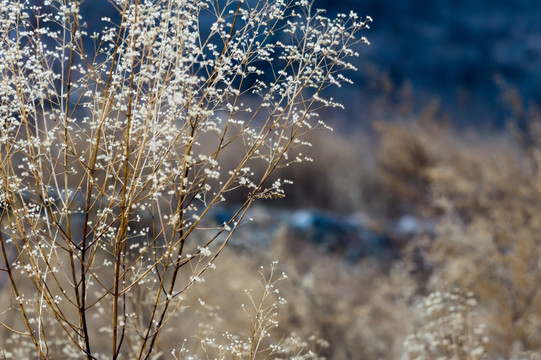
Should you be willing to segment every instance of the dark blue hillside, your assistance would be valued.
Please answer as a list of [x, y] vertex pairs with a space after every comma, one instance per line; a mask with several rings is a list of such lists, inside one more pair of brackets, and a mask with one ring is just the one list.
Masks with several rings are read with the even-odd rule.
[[[442, 108], [453, 115], [454, 121], [465, 123], [482, 120], [500, 126], [509, 114], [501, 100], [501, 90], [495, 80], [499, 76], [507, 83], [516, 87], [525, 99], [541, 103], [541, 10], [539, 1], [529, 0], [408, 0], [348, 0], [342, 1], [316, 0], [317, 6], [328, 9], [332, 13], [354, 10], [360, 14], [373, 16], [374, 22], [368, 36], [372, 44], [369, 48], [363, 48], [361, 54], [362, 61], [375, 63], [379, 68], [388, 72], [393, 83], [397, 86], [407, 80], [412, 82], [415, 92], [439, 96], [442, 100]], [[372, 75], [365, 72], [358, 76], [358, 86], [365, 86]]]

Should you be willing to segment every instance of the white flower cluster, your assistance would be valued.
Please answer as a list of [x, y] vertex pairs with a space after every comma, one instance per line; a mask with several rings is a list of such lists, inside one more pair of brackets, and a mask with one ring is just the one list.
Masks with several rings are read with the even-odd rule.
[[485, 334], [485, 325], [477, 323], [474, 309], [478, 303], [471, 292], [464, 293], [456, 290], [448, 293], [435, 292], [430, 294], [419, 303], [421, 318], [420, 324], [415, 332], [407, 336], [404, 344], [408, 359], [454, 359], [458, 358], [483, 359], [486, 354], [486, 344], [488, 340]]
[[[283, 181], [270, 177], [276, 168], [302, 161], [312, 161], [298, 150], [311, 144], [297, 139], [309, 129], [327, 126], [317, 117], [317, 109], [342, 105], [325, 95], [325, 88], [351, 82], [344, 72], [356, 69], [349, 61], [358, 54], [355, 45], [368, 42], [357, 34], [369, 26], [371, 18], [361, 19], [354, 13], [327, 19], [322, 11], [313, 9], [311, 1], [117, 0], [106, 2], [115, 16], [101, 18], [102, 30], [88, 29], [81, 0], [45, 0], [39, 7], [30, 0], [0, 0], [0, 190], [1, 250], [13, 295], [22, 300], [22, 289], [34, 289], [27, 302], [19, 302], [17, 313], [37, 353], [31, 357], [54, 357], [43, 335], [53, 326], [82, 354], [91, 355], [94, 332], [88, 329], [87, 319], [108, 308], [110, 323], [103, 325], [115, 359], [126, 342], [141, 351], [132, 358], [150, 358], [153, 344], [176, 300], [193, 284], [204, 282], [203, 272], [214, 267], [214, 260], [233, 235], [253, 200], [284, 196]], [[212, 223], [212, 209], [238, 188], [245, 189], [246, 199], [223, 224]], [[146, 294], [148, 312], [127, 311], [142, 293]]]

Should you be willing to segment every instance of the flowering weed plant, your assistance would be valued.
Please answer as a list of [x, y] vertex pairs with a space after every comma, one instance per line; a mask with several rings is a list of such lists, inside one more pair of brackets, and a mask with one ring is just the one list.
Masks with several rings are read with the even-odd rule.
[[[256, 200], [284, 196], [283, 180], [271, 178], [275, 169], [304, 160], [302, 135], [315, 127], [327, 126], [316, 116], [319, 109], [341, 105], [324, 94], [327, 87], [350, 82], [343, 71], [355, 69], [348, 59], [357, 55], [353, 46], [367, 39], [357, 36], [372, 20], [359, 18], [353, 13], [330, 19], [308, 1], [156, 0], [110, 0], [107, 4], [116, 15], [101, 19], [104, 27], [95, 32], [88, 29], [84, 16], [84, 0], [45, 0], [40, 7], [28, 0], [0, 0], [0, 190], [1, 302], [0, 323], [5, 332], [4, 357], [143, 359], [160, 357], [158, 335], [175, 324], [169, 321], [181, 306], [184, 294], [194, 284], [204, 282], [203, 273], [214, 266], [215, 260], [241, 223], [249, 206]], [[243, 191], [244, 199], [223, 223], [212, 223], [212, 210], [234, 191]], [[235, 150], [234, 161], [222, 162], [223, 156]]]

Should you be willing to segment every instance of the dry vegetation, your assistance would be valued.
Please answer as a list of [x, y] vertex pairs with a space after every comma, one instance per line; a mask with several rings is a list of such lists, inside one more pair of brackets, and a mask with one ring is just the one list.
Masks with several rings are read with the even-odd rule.
[[[214, 8], [216, 19], [210, 38], [221, 40], [222, 51], [178, 29], [195, 27], [202, 5], [197, 2], [166, 2], [168, 7], [157, 9], [152, 1], [138, 7], [117, 0], [125, 24], [101, 34], [100, 56], [91, 61], [80, 42], [78, 8], [56, 5], [62, 15], [55, 20], [63, 39], [25, 18], [25, 9], [3, 0], [0, 5], [21, 17], [5, 17], [3, 58], [0, 186], [2, 195], [0, 353], [4, 358], [295, 359], [538, 359], [541, 348], [541, 244], [541, 118], [535, 106], [525, 108], [516, 92], [505, 90], [515, 114], [507, 135], [478, 135], [473, 131], [457, 131], [445, 124], [435, 103], [417, 112], [407, 87], [393, 95], [373, 102], [385, 112], [375, 111], [373, 129], [345, 134], [314, 132], [302, 142], [297, 138], [319, 123], [313, 108], [337, 105], [315, 97], [337, 67], [350, 68], [342, 53], [324, 53], [322, 45], [296, 46], [269, 44], [266, 49], [280, 52], [286, 72], [274, 76], [269, 90], [259, 82], [243, 87], [242, 80], [261, 71], [247, 64], [265, 62], [268, 55], [249, 35], [266, 38], [249, 19], [267, 16], [290, 35], [297, 35], [297, 25], [281, 21], [294, 15], [280, 1], [249, 10], [229, 1], [224, 9]], [[293, 180], [279, 206], [316, 207], [360, 218], [366, 226], [389, 237], [393, 257], [363, 257], [358, 262], [345, 261], [347, 248], [335, 253], [295, 235], [276, 209], [249, 209], [255, 200], [275, 205], [284, 192], [279, 177]], [[333, 39], [346, 22], [354, 33], [368, 25], [351, 15], [309, 30], [308, 39]], [[154, 22], [136, 21], [158, 10], [175, 19], [161, 30], [177, 37], [175, 56], [153, 31]], [[36, 57], [42, 36], [53, 37], [65, 55], [79, 67], [55, 69], [65, 62], [48, 52]], [[406, 214], [422, 225], [405, 234], [393, 230]], [[164, 76], [149, 79], [157, 53], [163, 61]], [[232, 37], [235, 20], [244, 16], [245, 37]], [[273, 227], [272, 238], [255, 246], [257, 236]], [[218, 204], [225, 202], [226, 220], [216, 222]], [[201, 46], [208, 47], [212, 60], [203, 61]], [[348, 35], [338, 43], [350, 45], [359, 41]], [[307, 1], [299, 1], [295, 6], [312, 11]], [[22, 68], [23, 61], [33, 61], [34, 69]], [[296, 54], [300, 49], [311, 49], [300, 59]], [[80, 65], [94, 60], [88, 72]], [[288, 166], [313, 157], [317, 161]], [[192, 68], [182, 62], [192, 55]], [[151, 84], [167, 92], [149, 91]], [[315, 68], [303, 61], [315, 58]], [[27, 42], [11, 38], [19, 33]], [[237, 51], [247, 45], [254, 52]], [[245, 225], [253, 214], [255, 225]], [[258, 96], [262, 106], [250, 103]]]
[[[395, 238], [395, 245], [402, 249], [401, 257], [387, 266], [374, 259], [366, 259], [353, 266], [331, 259], [328, 255], [308, 255], [309, 260], [298, 260], [297, 251], [290, 265], [300, 271], [299, 277], [309, 278], [325, 318], [319, 326], [313, 324], [310, 328], [326, 335], [332, 345], [328, 357], [334, 359], [348, 358], [385, 359], [391, 358], [404, 359], [535, 359], [541, 348], [540, 318], [541, 248], [539, 244], [541, 203], [539, 163], [541, 154], [538, 111], [532, 106], [523, 112], [517, 96], [513, 92], [515, 113], [507, 134], [478, 135], [472, 130], [454, 130], [438, 119], [434, 108], [393, 122], [378, 121], [374, 126], [380, 138], [372, 150], [375, 160], [369, 169], [343, 161], [341, 171], [360, 170], [353, 177], [359, 180], [359, 187], [354, 194], [361, 198], [377, 191], [380, 203], [366, 202], [362, 208], [363, 212], [370, 214], [375, 227], [389, 229], [403, 215], [414, 215], [418, 221], [433, 224], [406, 238]], [[361, 162], [371, 155], [356, 149], [361, 154], [356, 161]], [[283, 251], [278, 258], [287, 259], [291, 251]], [[324, 333], [328, 322], [333, 324], [334, 330]], [[370, 185], [363, 189], [363, 180]], [[342, 154], [340, 160], [350, 156]]]
[[[309, 145], [302, 137], [316, 127], [328, 127], [318, 117], [319, 109], [342, 106], [324, 93], [326, 88], [352, 82], [345, 72], [356, 69], [349, 60], [359, 55], [354, 48], [368, 41], [359, 34], [371, 23], [352, 12], [328, 18], [308, 1], [245, 1], [112, 0], [103, 3], [112, 15], [101, 19], [101, 29], [87, 29], [83, 0], [16, 1], [0, 0], [0, 284], [0, 324], [4, 330], [1, 357], [18, 358], [156, 359], [167, 355], [185, 358], [251, 358], [303, 356], [318, 356], [300, 347], [296, 338], [268, 341], [276, 322], [275, 308], [285, 300], [273, 298], [276, 277], [264, 275], [263, 295], [252, 297], [246, 313], [250, 321], [247, 337], [226, 336], [227, 344], [214, 345], [210, 332], [189, 355], [178, 341], [162, 341], [163, 335], [182, 321], [186, 295], [194, 286], [201, 285], [239, 226], [250, 220], [244, 216], [255, 201], [283, 197], [287, 180], [273, 177], [274, 170], [307, 160], [301, 150]], [[230, 214], [218, 222], [211, 222], [215, 208], [224, 203]], [[192, 324], [190, 337], [197, 335], [196, 326]]]
[[[334, 135], [324, 159], [335, 155], [343, 161], [317, 165], [306, 164], [307, 171], [287, 170], [296, 183], [287, 190], [298, 198], [305, 197], [307, 206], [318, 206], [322, 200], [335, 196], [337, 212], [342, 198], [348, 206], [367, 198], [375, 191], [385, 195], [356, 209], [361, 212], [371, 214], [369, 223], [376, 229], [390, 229], [402, 215], [408, 214], [433, 225], [405, 238], [394, 238], [394, 246], [400, 247], [400, 257], [384, 261], [378, 258], [365, 258], [354, 264], [346, 262], [343, 254], [334, 254], [298, 238], [283, 225], [266, 249], [232, 248], [223, 256], [219, 275], [214, 274], [206, 280], [214, 286], [198, 289], [198, 297], [221, 309], [212, 308], [225, 319], [215, 327], [218, 334], [233, 325], [241, 334], [247, 323], [238, 306], [231, 308], [230, 304], [245, 303], [244, 287], [257, 288], [257, 274], [258, 264], [279, 258], [278, 270], [288, 273], [288, 278], [280, 283], [280, 294], [289, 301], [279, 311], [279, 334], [296, 334], [305, 339], [324, 339], [330, 346], [317, 348], [320, 356], [331, 359], [538, 359], [541, 349], [539, 323], [540, 296], [537, 285], [541, 280], [538, 213], [541, 209], [539, 193], [539, 150], [523, 143], [523, 136], [536, 133], [537, 119], [530, 115], [526, 134], [518, 132], [514, 121], [510, 123], [509, 135], [478, 135], [472, 130], [458, 131], [433, 118], [437, 117], [433, 109], [403, 121], [375, 123], [378, 137], [370, 151], [374, 159], [364, 149], [349, 145], [343, 148], [331, 146], [348, 139], [346, 135]], [[356, 174], [349, 174], [359, 187], [344, 195], [341, 186], [327, 179], [325, 171], [330, 168], [338, 172], [355, 170]], [[239, 280], [229, 282], [227, 292], [211, 291], [224, 278]], [[316, 176], [323, 184], [321, 194], [313, 187], [303, 187]], [[307, 340], [304, 349], [314, 345]], [[360, 164], [365, 158], [368, 164]]]

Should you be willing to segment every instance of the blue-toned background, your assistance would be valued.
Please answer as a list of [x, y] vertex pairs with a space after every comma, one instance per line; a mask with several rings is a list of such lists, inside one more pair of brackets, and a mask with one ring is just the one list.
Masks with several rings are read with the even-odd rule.
[[[339, 97], [346, 100], [347, 109], [345, 114], [349, 121], [370, 121], [373, 96], [382, 93], [391, 97], [408, 83], [416, 99], [441, 99], [441, 111], [450, 115], [453, 122], [462, 125], [477, 125], [501, 127], [509, 115], [509, 109], [502, 97], [502, 83], [516, 87], [526, 101], [541, 101], [541, 2], [533, 0], [429, 0], [345, 0], [341, 1], [315, 0], [316, 7], [327, 9], [330, 16], [338, 12], [356, 11], [360, 15], [370, 15], [374, 20], [372, 27], [366, 34], [372, 45], [360, 47], [361, 55], [357, 63], [360, 71], [353, 76], [356, 81], [355, 88], [344, 87]], [[99, 25], [109, 6], [104, 6], [104, 0], [88, 0], [83, 5], [85, 17], [91, 27]]]
[[[416, 93], [441, 97], [442, 109], [452, 115], [454, 121], [461, 124], [480, 121], [500, 125], [508, 115], [502, 99], [501, 87], [495, 79], [499, 78], [509, 85], [516, 86], [524, 99], [539, 102], [541, 98], [541, 2], [532, 0], [432, 0], [428, 1], [416, 0], [350, 0], [340, 1], [318, 0], [317, 5], [335, 12], [351, 8], [361, 14], [371, 15], [374, 20], [372, 28], [367, 35], [373, 45], [362, 50], [362, 61], [374, 64], [387, 75], [394, 86], [400, 86], [405, 81], [410, 81]], [[361, 67], [361, 80], [370, 80], [372, 67]], [[367, 83], [362, 81], [358, 85], [367, 89]]]

